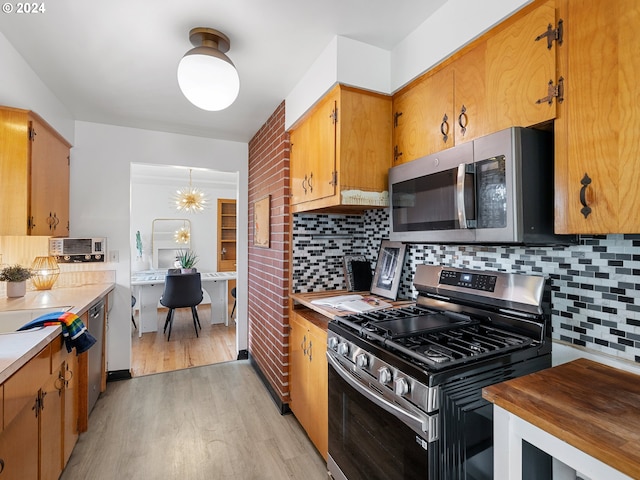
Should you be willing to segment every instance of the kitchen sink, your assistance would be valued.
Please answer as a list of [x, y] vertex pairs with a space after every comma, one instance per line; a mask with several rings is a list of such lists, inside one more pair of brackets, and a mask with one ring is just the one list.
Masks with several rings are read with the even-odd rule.
[[72, 306], [65, 306], [47, 307], [23, 310], [18, 310], [4, 311], [0, 312], [0, 334], [11, 333], [15, 331], [30, 321], [40, 316], [52, 312], [71, 310]]

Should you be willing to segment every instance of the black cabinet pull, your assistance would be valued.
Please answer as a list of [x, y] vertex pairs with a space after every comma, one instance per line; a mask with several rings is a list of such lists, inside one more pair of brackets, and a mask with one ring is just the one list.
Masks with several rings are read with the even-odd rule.
[[580, 201], [582, 205], [581, 213], [583, 214], [585, 219], [588, 217], [592, 210], [588, 205], [586, 201], [586, 189], [592, 182], [591, 178], [585, 173], [585, 174], [581, 181], [582, 186], [580, 190]]
[[466, 133], [466, 128], [468, 124], [468, 118], [466, 114], [466, 108], [463, 104], [458, 118], [458, 123], [461, 129], [461, 133], [463, 137]]
[[448, 130], [449, 132], [448, 117], [446, 113], [445, 113], [441, 124], [440, 127], [440, 131], [443, 137], [443, 141], [445, 144], [448, 140]]

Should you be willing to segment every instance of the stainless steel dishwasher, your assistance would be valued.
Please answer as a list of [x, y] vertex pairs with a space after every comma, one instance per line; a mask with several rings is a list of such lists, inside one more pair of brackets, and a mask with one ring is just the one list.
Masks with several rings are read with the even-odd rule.
[[91, 334], [96, 340], [96, 344], [89, 349], [88, 354], [88, 412], [90, 413], [95, 405], [101, 390], [102, 372], [103, 344], [103, 337], [105, 317], [105, 306], [103, 299], [91, 306], [88, 313], [89, 315], [87, 328]]

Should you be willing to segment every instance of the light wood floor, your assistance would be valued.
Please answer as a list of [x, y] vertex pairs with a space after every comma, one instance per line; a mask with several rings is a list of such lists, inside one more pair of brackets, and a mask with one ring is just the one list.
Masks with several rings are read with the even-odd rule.
[[81, 435], [61, 480], [168, 479], [193, 480], [281, 480], [285, 479], [327, 480], [326, 466], [293, 415], [281, 415], [248, 361], [243, 360], [108, 383], [107, 391], [101, 394], [89, 419], [89, 431]]
[[[230, 319], [228, 328], [221, 324], [212, 325], [206, 319], [210, 318], [211, 310], [210, 306], [200, 306], [198, 310], [202, 328], [199, 332], [199, 339], [195, 333], [190, 309], [179, 309], [175, 310], [171, 339], [167, 342], [167, 336], [163, 332], [164, 323], [166, 318], [167, 309], [158, 309], [158, 331], [145, 333], [139, 338], [137, 330], [132, 329], [132, 361], [131, 372], [134, 377], [230, 361], [237, 359], [235, 332], [236, 334], [235, 322]], [[136, 316], [136, 325], [140, 324]]]

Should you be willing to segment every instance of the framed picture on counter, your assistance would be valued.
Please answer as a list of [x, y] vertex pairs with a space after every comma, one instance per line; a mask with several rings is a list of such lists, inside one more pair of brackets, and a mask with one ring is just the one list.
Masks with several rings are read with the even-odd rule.
[[380, 247], [371, 289], [371, 293], [389, 299], [396, 300], [406, 251], [406, 245], [401, 242], [394, 242], [383, 240]]

